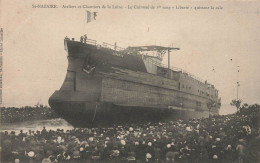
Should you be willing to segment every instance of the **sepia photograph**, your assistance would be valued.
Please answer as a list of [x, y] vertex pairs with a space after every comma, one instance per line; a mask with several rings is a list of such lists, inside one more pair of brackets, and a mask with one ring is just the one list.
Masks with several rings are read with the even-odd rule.
[[260, 1], [216, 1], [206, 0], [202, 1], [170, 0], [101, 0], [97, 1], [85, 0], [1, 0], [0, 6], [0, 163], [50, 163], [57, 162], [118, 163], [122, 162], [183, 163], [260, 163], [260, 32]]

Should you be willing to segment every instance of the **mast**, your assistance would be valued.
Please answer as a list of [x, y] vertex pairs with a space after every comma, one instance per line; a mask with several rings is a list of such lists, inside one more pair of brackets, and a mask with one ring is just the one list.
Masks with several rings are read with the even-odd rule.
[[170, 69], [170, 49], [168, 49], [168, 69]]

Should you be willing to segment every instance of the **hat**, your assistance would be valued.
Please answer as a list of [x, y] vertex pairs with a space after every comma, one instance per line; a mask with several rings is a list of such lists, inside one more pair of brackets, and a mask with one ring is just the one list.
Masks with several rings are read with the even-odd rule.
[[120, 152], [119, 150], [113, 150], [113, 154], [111, 155], [115, 156], [119, 156]]
[[192, 131], [193, 130], [189, 127], [186, 127], [187, 132], [188, 131]]
[[126, 145], [126, 144], [125, 140], [122, 140], [120, 141], [122, 145]]
[[218, 159], [218, 156], [217, 155], [213, 155], [213, 159]]
[[51, 163], [51, 160], [48, 158], [44, 158], [42, 161], [42, 163]]
[[84, 146], [85, 145], [89, 143], [86, 141], [82, 141], [80, 144], [80, 146]]
[[231, 150], [231, 145], [228, 145], [226, 148], [226, 150]]
[[56, 141], [59, 143], [63, 142], [62, 141], [62, 138], [59, 136], [58, 136]]
[[128, 159], [126, 160], [131, 161], [135, 161], [137, 159], [133, 156], [130, 156], [126, 158]]
[[244, 142], [244, 139], [239, 139], [239, 142]]
[[85, 148], [89, 147], [89, 144], [87, 142], [85, 145]]
[[33, 157], [34, 156], [34, 152], [32, 151], [31, 150], [28, 154], [29, 157]]
[[152, 155], [150, 153], [146, 153], [146, 158], [152, 158]]

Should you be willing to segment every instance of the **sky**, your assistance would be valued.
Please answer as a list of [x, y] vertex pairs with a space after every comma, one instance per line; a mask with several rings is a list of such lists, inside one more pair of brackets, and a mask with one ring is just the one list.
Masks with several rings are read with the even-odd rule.
[[[3, 106], [32, 106], [38, 103], [48, 106], [48, 99], [55, 90], [59, 90], [65, 78], [67, 66], [67, 59], [63, 44], [63, 40], [65, 36], [79, 40], [81, 35], [87, 34], [89, 38], [96, 40], [100, 43], [107, 42], [112, 44], [116, 42], [119, 47], [150, 45], [173, 46], [181, 49], [177, 51], [173, 51], [171, 57], [171, 65], [185, 70], [213, 84], [218, 90], [222, 101], [221, 114], [226, 114], [234, 112], [235, 108], [230, 106], [229, 102], [237, 97], [237, 80], [240, 84], [238, 91], [239, 98], [245, 103], [251, 104], [260, 103], [260, 31], [260, 2], [237, 2], [233, 1], [223, 2], [208, 1], [200, 2], [193, 1], [155, 0], [144, 1], [136, 0], [97, 1], [77, 0], [57, 0], [53, 1], [35, 0], [1, 0], [1, 25], [4, 30], [3, 73]], [[62, 8], [62, 5], [86, 5], [90, 6], [95, 5], [120, 5], [123, 9], [87, 9], [98, 14], [95, 21], [86, 24], [86, 8]], [[175, 8], [170, 10], [157, 9], [152, 10], [138, 9], [126, 9], [130, 6], [139, 5], [170, 6]], [[223, 10], [208, 10], [204, 9], [196, 10], [177, 9], [176, 6], [203, 7], [211, 6], [216, 7], [222, 6]], [[48, 4], [50, 3], [59, 5], [59, 9], [32, 8], [32, 4]], [[162, 62], [167, 63], [167, 56]]]

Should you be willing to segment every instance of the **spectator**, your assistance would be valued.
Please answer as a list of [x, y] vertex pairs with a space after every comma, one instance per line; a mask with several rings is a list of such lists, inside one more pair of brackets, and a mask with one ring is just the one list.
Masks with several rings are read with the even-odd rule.
[[[258, 146], [254, 146], [260, 139], [260, 135], [259, 128], [253, 119], [259, 118], [259, 106], [255, 107], [251, 107], [251, 112], [247, 111], [246, 114], [237, 114], [222, 116], [221, 115], [210, 118], [192, 119], [188, 121], [183, 120], [151, 123], [127, 124], [123, 126], [119, 125], [113, 125], [112, 127], [96, 128], [75, 128], [71, 130], [64, 131], [63, 129], [51, 130], [47, 130], [44, 126], [41, 131], [29, 131], [29, 133], [24, 133], [22, 129], [19, 134], [13, 132], [1, 132], [1, 161], [4, 162], [157, 162], [155, 163], [164, 162], [229, 162], [250, 162], [255, 162], [260, 161], [255, 157], [259, 152]], [[255, 150], [249, 150], [249, 145]]]

